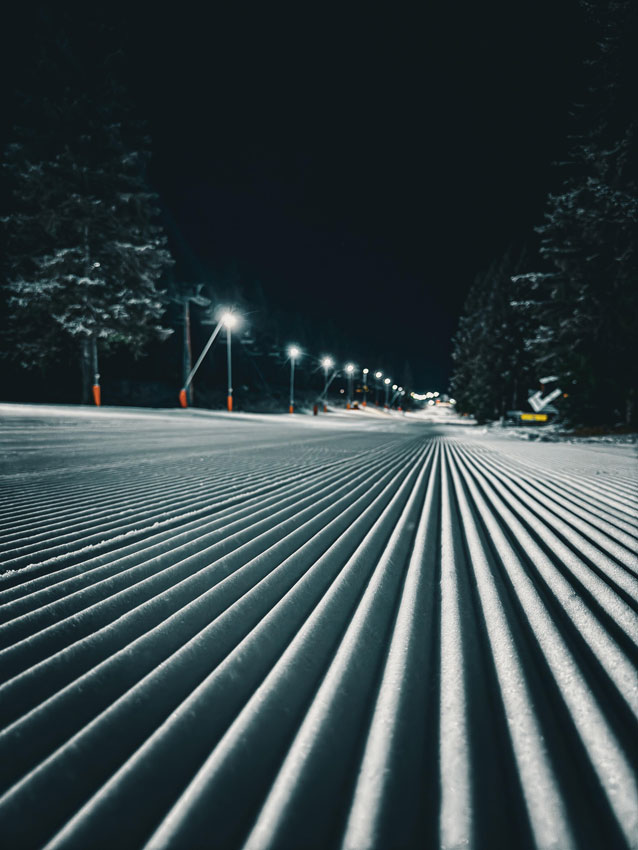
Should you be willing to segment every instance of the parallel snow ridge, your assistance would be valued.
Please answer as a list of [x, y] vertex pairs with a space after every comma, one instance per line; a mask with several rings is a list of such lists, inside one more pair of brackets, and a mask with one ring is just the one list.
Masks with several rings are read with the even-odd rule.
[[0, 831], [7, 848], [189, 848], [392, 850], [396, 848], [638, 848], [637, 742], [638, 738], [638, 488], [629, 468], [602, 477], [593, 470], [534, 464], [535, 444], [509, 454], [476, 439], [433, 437], [417, 428], [401, 433], [293, 438], [284, 451], [267, 443], [251, 452], [210, 450], [199, 433], [176, 454], [158, 433], [142, 463], [130, 463], [110, 444], [99, 476], [84, 474], [83, 460], [65, 476], [8, 475], [0, 521]]

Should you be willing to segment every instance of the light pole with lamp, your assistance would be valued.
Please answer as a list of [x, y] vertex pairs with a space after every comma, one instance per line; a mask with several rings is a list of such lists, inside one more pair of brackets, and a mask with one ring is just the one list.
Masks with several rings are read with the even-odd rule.
[[380, 370], [375, 373], [375, 405], [378, 406], [378, 396], [379, 382], [383, 376], [383, 374]]
[[293, 345], [289, 347], [288, 352], [291, 364], [290, 383], [290, 396], [289, 413], [294, 414], [294, 372], [296, 359], [300, 356], [301, 352], [297, 346]]
[[368, 368], [363, 368], [363, 389], [364, 395], [363, 406], [367, 408], [367, 399], [368, 387], [367, 385], [369, 370]]
[[233, 409], [232, 367], [231, 362], [231, 334], [232, 328], [236, 327], [238, 322], [238, 318], [236, 314], [230, 311], [226, 311], [222, 315], [221, 319], [226, 329], [227, 341], [227, 408], [230, 413]]
[[348, 363], [345, 367], [345, 371], [347, 376], [348, 382], [348, 395], [347, 400], [346, 409], [350, 409], [352, 404], [352, 383], [355, 367], [352, 363]]
[[327, 393], [329, 384], [328, 377], [328, 371], [334, 366], [334, 362], [332, 358], [328, 356], [321, 359], [321, 366], [323, 367], [324, 375], [324, 388], [322, 394], [323, 402], [323, 406], [324, 412], [327, 412]]
[[385, 389], [385, 409], [388, 409], [389, 393], [389, 388], [391, 383], [391, 379], [390, 378], [386, 378], [384, 379]]

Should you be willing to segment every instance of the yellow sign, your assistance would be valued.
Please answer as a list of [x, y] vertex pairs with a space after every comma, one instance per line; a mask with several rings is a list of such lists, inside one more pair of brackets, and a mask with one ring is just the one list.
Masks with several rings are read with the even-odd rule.
[[548, 420], [548, 415], [540, 413], [522, 413], [520, 417], [522, 421], [535, 421], [544, 422]]

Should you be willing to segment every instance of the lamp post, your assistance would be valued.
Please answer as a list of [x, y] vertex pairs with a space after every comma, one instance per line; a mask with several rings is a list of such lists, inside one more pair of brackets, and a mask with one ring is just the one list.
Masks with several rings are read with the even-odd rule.
[[348, 382], [348, 392], [346, 408], [350, 409], [352, 402], [352, 381], [355, 367], [352, 363], [348, 363], [345, 367], [345, 371], [347, 376]]
[[379, 382], [383, 375], [382, 371], [376, 371], [375, 374], [375, 405], [378, 406], [378, 396]]
[[225, 311], [222, 315], [221, 320], [226, 328], [227, 342], [227, 384], [228, 388], [227, 395], [227, 408], [230, 413], [233, 409], [232, 367], [231, 360], [231, 329], [237, 325], [238, 318], [232, 311]]
[[188, 389], [193, 378], [205, 356], [222, 328], [223, 320], [220, 319], [214, 329], [198, 359], [195, 365], [191, 370], [184, 383], [184, 385], [179, 394], [180, 405], [185, 408], [188, 406], [188, 401], [187, 397]]
[[289, 413], [294, 414], [294, 372], [296, 359], [301, 355], [300, 349], [293, 345], [289, 347], [288, 352], [291, 364], [290, 383], [290, 396]]
[[324, 373], [324, 388], [322, 393], [322, 397], [324, 401], [323, 406], [324, 412], [327, 412], [327, 393], [329, 384], [328, 377], [328, 370], [334, 366], [334, 362], [331, 357], [325, 356], [327, 357], [322, 358], [321, 363]]
[[364, 395], [363, 406], [367, 408], [367, 397], [368, 387], [367, 385], [369, 370], [368, 368], [363, 368], [363, 391]]
[[386, 378], [384, 379], [385, 389], [385, 406], [384, 404], [385, 409], [388, 409], [389, 392], [389, 388], [391, 383], [391, 379], [390, 378]]

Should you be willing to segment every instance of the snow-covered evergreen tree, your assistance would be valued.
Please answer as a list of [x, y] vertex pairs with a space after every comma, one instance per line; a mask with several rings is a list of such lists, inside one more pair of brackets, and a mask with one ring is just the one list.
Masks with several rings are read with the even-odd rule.
[[151, 336], [166, 333], [160, 324], [165, 302], [157, 283], [171, 261], [157, 217], [156, 197], [149, 190], [145, 177], [149, 143], [139, 124], [132, 119], [125, 92], [117, 81], [117, 56], [77, 50], [60, 31], [51, 45], [46, 47], [34, 76], [39, 81], [31, 91], [24, 91], [22, 116], [5, 155], [4, 178], [11, 200], [3, 221], [7, 246], [3, 292], [8, 321], [4, 353], [17, 358], [26, 369], [50, 360], [71, 340], [75, 343], [83, 365], [83, 401], [87, 401], [97, 367], [97, 347], [121, 343], [138, 352]]
[[638, 8], [626, 0], [610, 0], [604, 3], [584, 3], [599, 33], [597, 54], [589, 64], [590, 82], [585, 101], [581, 106], [568, 160], [561, 165], [563, 178], [559, 189], [548, 197], [544, 224], [537, 229], [541, 236], [540, 261], [536, 271], [516, 278], [518, 304], [527, 315], [535, 315], [535, 327], [526, 344], [539, 374], [550, 372], [559, 375], [562, 387], [570, 393], [565, 405], [573, 419], [586, 422], [635, 419], [638, 387], [638, 171], [638, 117], [634, 85], [637, 70], [635, 40], [638, 33]]
[[523, 404], [530, 379], [529, 358], [525, 350], [527, 319], [523, 313], [512, 306], [512, 276], [526, 264], [526, 253], [512, 247], [500, 261], [492, 263], [487, 272], [477, 276], [469, 292], [453, 343], [454, 372], [451, 381], [451, 390], [460, 409], [471, 412], [480, 420], [496, 419], [510, 409], [516, 409]]

